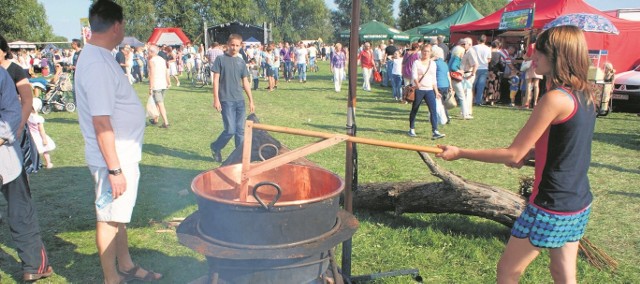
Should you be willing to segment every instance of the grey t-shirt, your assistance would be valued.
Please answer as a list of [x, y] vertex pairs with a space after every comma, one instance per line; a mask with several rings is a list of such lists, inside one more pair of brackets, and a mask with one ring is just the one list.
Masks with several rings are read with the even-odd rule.
[[248, 70], [242, 57], [233, 57], [225, 53], [224, 55], [216, 57], [215, 62], [214, 60], [212, 71], [220, 74], [220, 83], [218, 91], [219, 101], [237, 101], [244, 100], [243, 93], [243, 87], [242, 83], [244, 78], [249, 76]]

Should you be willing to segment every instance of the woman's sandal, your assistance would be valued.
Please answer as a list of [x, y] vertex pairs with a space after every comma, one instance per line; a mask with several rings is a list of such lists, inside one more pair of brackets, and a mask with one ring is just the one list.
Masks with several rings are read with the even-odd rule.
[[[136, 280], [146, 282], [159, 281], [162, 277], [162, 275], [151, 270], [146, 270], [137, 265], [136, 265], [131, 269], [125, 272], [118, 270], [119, 274], [124, 277], [124, 282], [128, 282], [134, 280]], [[146, 274], [143, 277], [137, 276], [137, 274], [139, 270], [145, 270]]]

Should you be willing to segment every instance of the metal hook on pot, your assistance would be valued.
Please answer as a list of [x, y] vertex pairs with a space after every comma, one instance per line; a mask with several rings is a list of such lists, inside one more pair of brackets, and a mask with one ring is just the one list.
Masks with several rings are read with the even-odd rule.
[[267, 147], [271, 147], [274, 149], [275, 153], [274, 157], [278, 155], [279, 151], [278, 147], [276, 145], [269, 143], [268, 143], [260, 146], [258, 150], [258, 154], [261, 160], [263, 161], [268, 160], [264, 157], [263, 152], [264, 148]]
[[[254, 197], [263, 208], [267, 210], [271, 210], [272, 208], [279, 199], [282, 193], [280, 186], [272, 182], [261, 182], [255, 185], [253, 188], [252, 194]], [[263, 199], [259, 198], [257, 192], [259, 187], [263, 186], [265, 185], [269, 185], [276, 189], [277, 192], [275, 197], [273, 199], [269, 204], [265, 204], [262, 200]]]

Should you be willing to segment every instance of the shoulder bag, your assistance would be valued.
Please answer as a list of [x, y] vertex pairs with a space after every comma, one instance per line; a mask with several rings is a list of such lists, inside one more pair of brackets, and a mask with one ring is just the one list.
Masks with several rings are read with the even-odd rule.
[[[412, 102], [415, 100], [415, 90], [419, 87], [417, 86], [413, 86], [409, 85], [402, 88], [403, 101]], [[420, 78], [417, 82], [421, 82], [424, 77], [428, 72], [431, 64], [430, 60], [429, 63], [428, 67], [426, 71]]]

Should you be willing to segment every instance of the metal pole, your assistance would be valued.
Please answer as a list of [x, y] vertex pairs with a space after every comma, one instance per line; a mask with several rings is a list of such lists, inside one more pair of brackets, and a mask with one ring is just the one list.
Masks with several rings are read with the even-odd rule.
[[204, 16], [202, 17], [203, 21], [204, 37], [204, 48], [206, 49], [208, 46], [208, 30], [206, 20]]
[[[349, 56], [349, 92], [347, 114], [347, 135], [354, 136], [356, 135], [355, 115], [356, 111], [357, 87], [357, 55], [359, 44], [360, 5], [360, 0], [353, 0], [352, 4], [351, 19], [352, 19], [350, 33]], [[352, 142], [346, 142], [346, 149], [345, 189], [344, 207], [347, 212], [353, 212], [352, 204], [353, 198], [352, 193], [352, 189], [357, 186], [356, 171], [355, 167], [357, 164], [355, 153], [356, 149], [356, 144]], [[342, 262], [342, 270], [346, 279], [350, 279], [351, 275], [352, 238], [343, 243]]]

